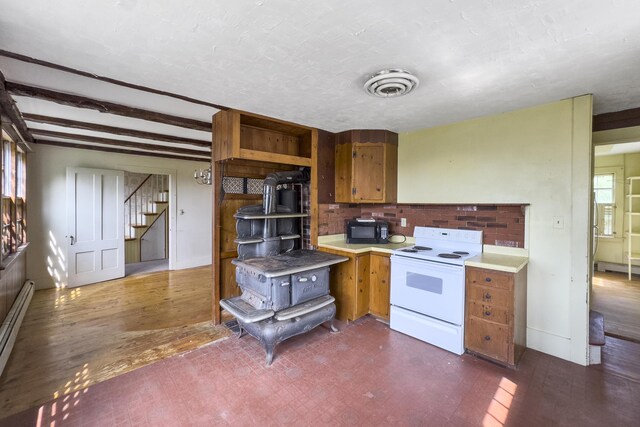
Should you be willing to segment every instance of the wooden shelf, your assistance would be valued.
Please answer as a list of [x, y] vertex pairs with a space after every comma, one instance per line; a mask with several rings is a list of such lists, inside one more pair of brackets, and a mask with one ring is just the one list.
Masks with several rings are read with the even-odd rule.
[[312, 167], [312, 153], [317, 140], [317, 130], [315, 129], [275, 119], [236, 110], [227, 110], [216, 113], [213, 118], [213, 161], [221, 161], [231, 159], [242, 159], [272, 163]]

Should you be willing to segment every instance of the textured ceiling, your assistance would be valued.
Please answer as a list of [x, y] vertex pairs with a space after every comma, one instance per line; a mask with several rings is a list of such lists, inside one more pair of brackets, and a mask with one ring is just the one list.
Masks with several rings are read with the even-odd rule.
[[[286, 1], [107, 0], [98, 2], [32, 0], [26, 1], [0, 0], [0, 48], [62, 65], [231, 107], [276, 117], [332, 131], [359, 128], [385, 128], [397, 131], [413, 130], [521, 108], [593, 92], [595, 114], [640, 106], [640, 3], [636, 0], [578, 0], [550, 1], [520, 0], [360, 1], [326, 0], [316, 2]], [[410, 96], [394, 99], [379, 99], [366, 95], [361, 88], [367, 74], [388, 67], [406, 68], [418, 76], [422, 83]], [[198, 106], [183, 115], [198, 117], [209, 113]], [[46, 76], [38, 84], [48, 88]]]

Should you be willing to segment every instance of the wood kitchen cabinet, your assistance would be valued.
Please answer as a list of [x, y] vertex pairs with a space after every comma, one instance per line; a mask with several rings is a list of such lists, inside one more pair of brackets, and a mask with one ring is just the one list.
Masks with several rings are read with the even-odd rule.
[[395, 203], [397, 199], [397, 161], [398, 135], [389, 131], [373, 130], [369, 131], [361, 130], [352, 130], [338, 134], [336, 138], [335, 157], [335, 198], [337, 203]]
[[516, 365], [526, 347], [526, 266], [517, 273], [512, 273], [466, 266], [465, 345], [468, 351], [512, 367]]
[[353, 321], [369, 313], [385, 319], [389, 319], [389, 305], [390, 259], [389, 255], [370, 253], [356, 253], [324, 248], [320, 248], [319, 250], [347, 257], [348, 261], [332, 266], [330, 272], [330, 294], [334, 296], [337, 309], [336, 318], [342, 321]]
[[343, 321], [353, 321], [365, 315], [369, 312], [369, 276], [370, 260], [369, 253], [359, 254], [325, 248], [320, 248], [321, 251], [348, 257], [348, 261], [333, 265], [330, 270], [330, 293], [336, 300], [336, 319]]
[[389, 320], [390, 316], [390, 255], [370, 253], [370, 274], [369, 307], [369, 312], [376, 316]]

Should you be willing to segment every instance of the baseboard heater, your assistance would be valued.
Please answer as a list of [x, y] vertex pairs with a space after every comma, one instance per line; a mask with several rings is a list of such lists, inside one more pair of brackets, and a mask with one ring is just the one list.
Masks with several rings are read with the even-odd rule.
[[[601, 261], [597, 261], [597, 271], [602, 272], [609, 271], [625, 273], [628, 273], [628, 264], [621, 264]], [[632, 274], [640, 274], [640, 266], [632, 265], [631, 270]]]
[[0, 328], [0, 375], [1, 375], [12, 351], [19, 329], [34, 292], [35, 285], [33, 281], [27, 280], [23, 285], [21, 290], [7, 315]]

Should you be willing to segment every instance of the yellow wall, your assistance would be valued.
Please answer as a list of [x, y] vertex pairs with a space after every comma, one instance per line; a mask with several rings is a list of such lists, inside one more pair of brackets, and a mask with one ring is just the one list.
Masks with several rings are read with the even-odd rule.
[[[528, 347], [585, 365], [588, 359], [587, 335], [590, 234], [591, 139], [592, 97], [588, 95], [531, 108], [418, 131], [399, 134], [398, 203], [529, 203], [525, 243], [530, 255], [528, 274]], [[562, 228], [554, 228], [554, 218], [563, 222]]]

